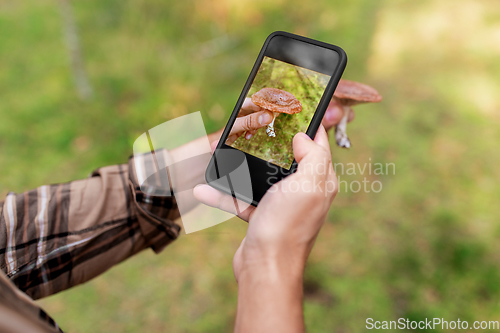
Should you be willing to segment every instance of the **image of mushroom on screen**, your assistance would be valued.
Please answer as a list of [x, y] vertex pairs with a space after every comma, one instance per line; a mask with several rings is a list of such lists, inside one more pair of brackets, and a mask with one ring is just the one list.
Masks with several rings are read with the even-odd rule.
[[[294, 159], [292, 148], [292, 139], [297, 132], [306, 132], [329, 80], [330, 76], [264, 56], [263, 61], [253, 82], [226, 142], [227, 145], [284, 168], [289, 169]], [[259, 119], [267, 120], [262, 124]], [[251, 130], [241, 130], [245, 128], [251, 128]]]

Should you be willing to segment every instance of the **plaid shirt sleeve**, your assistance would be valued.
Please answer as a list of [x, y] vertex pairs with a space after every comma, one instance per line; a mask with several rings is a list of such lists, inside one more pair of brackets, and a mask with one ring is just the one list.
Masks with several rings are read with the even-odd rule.
[[[89, 178], [68, 183], [42, 186], [36, 189], [20, 194], [9, 193], [4, 201], [0, 203], [0, 268], [4, 275], [4, 279], [0, 279], [0, 289], [9, 287], [2, 284], [7, 281], [33, 299], [38, 299], [72, 287], [90, 280], [120, 262], [146, 248], [151, 248], [157, 253], [179, 236], [180, 228], [174, 221], [179, 215], [175, 199], [168, 191], [160, 196], [156, 193], [142, 192], [138, 182], [146, 174], [155, 174], [157, 179], [159, 174], [150, 171], [159, 160], [164, 166], [169, 155], [165, 150], [155, 153], [146, 154], [129, 160], [129, 164], [104, 167], [93, 172]], [[39, 315], [45, 322], [50, 321], [41, 309]], [[0, 318], [3, 309], [0, 305]], [[1, 323], [0, 331], [4, 331]]]

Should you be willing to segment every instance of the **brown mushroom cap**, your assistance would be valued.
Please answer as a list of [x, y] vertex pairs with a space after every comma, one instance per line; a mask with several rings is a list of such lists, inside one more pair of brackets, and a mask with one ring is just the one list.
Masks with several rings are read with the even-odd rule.
[[252, 102], [256, 105], [273, 112], [292, 114], [298, 113], [302, 111], [302, 106], [299, 100], [292, 94], [286, 91], [274, 88], [263, 88], [252, 95], [251, 98]]
[[348, 106], [352, 106], [358, 104], [372, 102], [379, 102], [382, 100], [382, 96], [377, 92], [377, 90], [367, 85], [358, 82], [347, 80], [341, 79], [334, 93], [334, 97], [343, 105]]

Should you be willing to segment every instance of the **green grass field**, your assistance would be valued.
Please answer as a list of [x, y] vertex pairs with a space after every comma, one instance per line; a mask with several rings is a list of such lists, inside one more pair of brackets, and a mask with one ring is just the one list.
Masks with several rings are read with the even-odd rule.
[[246, 140], [242, 134], [231, 146], [238, 149], [284, 168], [289, 169], [294, 159], [292, 148], [292, 138], [297, 133], [306, 131], [318, 105], [329, 78], [329, 76], [265, 57], [246, 97], [251, 96], [262, 88], [275, 88], [287, 91], [295, 96], [301, 102], [302, 111], [296, 114], [279, 114], [274, 123], [276, 137], [269, 137], [266, 133], [266, 128], [259, 129], [250, 140]]
[[[94, 93], [92, 98], [84, 102], [77, 95], [63, 35], [63, 23], [58, 2], [26, 0], [0, 2], [0, 195], [24, 191], [43, 184], [63, 182], [87, 176], [93, 169], [110, 164], [126, 162], [135, 139], [146, 130], [167, 120], [201, 110], [209, 132], [224, 127], [266, 36], [276, 30], [285, 30], [339, 45], [346, 50], [349, 60], [344, 78], [373, 84], [384, 98], [382, 103], [357, 106], [355, 119], [347, 128], [353, 147], [349, 150], [340, 150], [331, 139], [334, 163], [395, 163], [395, 173], [338, 172], [349, 188], [341, 188], [310, 257], [305, 276], [305, 320], [309, 332], [365, 332], [365, 319], [386, 320], [436, 318], [471, 320], [500, 320], [500, 185], [500, 157], [498, 146], [500, 139], [500, 4], [497, 0], [343, 1], [224, 0], [220, 1], [94, 0], [72, 2], [82, 48], [83, 64]], [[232, 257], [245, 233], [246, 224], [235, 219], [206, 230], [183, 236], [158, 256], [147, 250], [85, 285], [39, 301], [66, 332], [231, 332], [234, 321], [237, 291], [231, 268]], [[356, 191], [355, 182], [382, 182], [382, 191]]]

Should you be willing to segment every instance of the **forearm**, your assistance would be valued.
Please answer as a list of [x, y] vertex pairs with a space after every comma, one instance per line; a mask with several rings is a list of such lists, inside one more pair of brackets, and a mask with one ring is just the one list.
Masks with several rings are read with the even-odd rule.
[[200, 202], [192, 196], [192, 189], [198, 185], [205, 183], [205, 172], [211, 158], [211, 151], [210, 144], [215, 141], [219, 140], [222, 130], [207, 135], [207, 137], [201, 137], [169, 151], [171, 161], [168, 167], [169, 176], [172, 183], [171, 185], [174, 191], [178, 205], [182, 213], [186, 212], [194, 208]]
[[[157, 252], [177, 237], [180, 228], [171, 220], [178, 215], [175, 204], [170, 197], [149, 200], [136, 189], [138, 184], [132, 179], [134, 164], [132, 159], [129, 165], [120, 165], [105, 167], [95, 171], [90, 178], [74, 181], [70, 183], [44, 186], [28, 192], [19, 194], [9, 194], [4, 203], [0, 204], [0, 262], [2, 271], [15, 283], [17, 287], [35, 299], [53, 294], [89, 280], [116, 264], [150, 246]], [[143, 156], [143, 161], [151, 156]], [[145, 162], [143, 166], [153, 165]]]
[[304, 324], [302, 302], [303, 297], [302, 280], [302, 272], [284, 265], [276, 261], [271, 261], [266, 264], [248, 268], [238, 276], [238, 306], [235, 327], [235, 333], [242, 333], [251, 332], [296, 333], [305, 331]]
[[198, 138], [169, 151], [169, 153], [171, 160], [168, 168], [171, 173], [170, 177], [175, 177], [173, 180], [174, 191], [176, 187], [181, 187], [181, 189], [194, 188], [196, 185], [204, 182], [204, 177], [207, 166], [211, 156], [210, 144], [215, 141], [219, 140], [222, 133], [222, 129], [216, 132], [209, 134], [205, 137]]
[[208, 139], [210, 143], [211, 143], [220, 139], [221, 135], [222, 135], [223, 129], [221, 129], [213, 133], [209, 134], [208, 135]]

